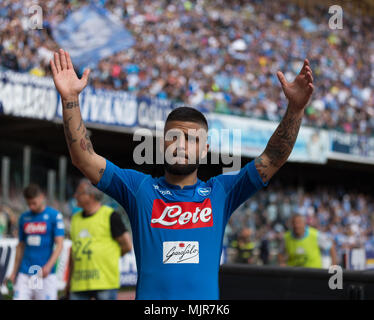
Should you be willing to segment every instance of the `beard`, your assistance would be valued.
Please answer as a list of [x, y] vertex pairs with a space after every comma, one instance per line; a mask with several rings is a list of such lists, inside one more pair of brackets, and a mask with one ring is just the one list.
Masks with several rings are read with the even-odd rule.
[[182, 176], [191, 174], [193, 172], [198, 169], [199, 165], [198, 163], [194, 164], [169, 164], [166, 162], [165, 161], [164, 166], [165, 170], [170, 174]]

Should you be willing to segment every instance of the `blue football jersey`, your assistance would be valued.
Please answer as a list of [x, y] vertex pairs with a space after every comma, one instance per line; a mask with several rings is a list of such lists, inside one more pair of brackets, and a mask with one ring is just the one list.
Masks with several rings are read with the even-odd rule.
[[132, 227], [134, 248], [136, 259], [138, 275], [136, 298], [149, 300], [156, 299], [192, 300], [205, 299], [214, 300], [219, 299], [219, 287], [218, 278], [223, 238], [225, 227], [233, 211], [258, 190], [267, 185], [262, 180], [252, 160], [236, 174], [228, 174], [216, 176], [205, 182], [198, 179], [196, 184], [182, 188], [176, 185], [169, 184], [164, 177], [158, 178], [130, 169], [122, 169], [106, 159], [106, 168], [100, 182], [95, 186], [119, 202], [127, 212]]
[[[48, 206], [40, 213], [35, 213], [28, 211], [21, 215], [19, 221], [19, 241], [25, 242], [25, 248], [19, 271], [20, 272], [26, 274], [35, 274], [39, 267], [42, 268], [48, 261], [52, 254], [54, 245], [54, 238], [58, 236], [64, 236], [64, 224], [61, 213], [54, 209]], [[51, 272], [51, 273], [55, 273], [55, 266]]]

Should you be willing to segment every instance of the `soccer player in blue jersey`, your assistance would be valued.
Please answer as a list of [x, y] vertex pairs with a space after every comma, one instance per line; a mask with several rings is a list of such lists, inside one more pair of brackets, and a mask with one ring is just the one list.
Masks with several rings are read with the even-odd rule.
[[64, 230], [64, 225], [61, 213], [45, 204], [45, 195], [37, 184], [31, 184], [24, 189], [24, 197], [30, 210], [22, 214], [19, 219], [19, 232], [18, 230], [19, 241], [16, 251], [16, 256], [13, 271], [9, 278], [15, 285], [13, 299], [18, 300], [28, 300], [32, 299], [41, 300], [57, 300], [57, 279], [55, 273], [55, 264], [63, 248]]
[[78, 96], [87, 84], [89, 74], [89, 70], [85, 70], [81, 79], [76, 76], [69, 54], [61, 49], [51, 61], [54, 83], [61, 96], [63, 109], [64, 130], [72, 162], [94, 185], [118, 201], [127, 211], [131, 224], [138, 271], [138, 277], [136, 299], [219, 299], [218, 279], [219, 265], [224, 229], [233, 211], [258, 190], [262, 188], [287, 160], [293, 148], [301, 123], [305, 107], [313, 91], [313, 79], [309, 61], [305, 60], [302, 69], [293, 82], [288, 82], [281, 71], [276, 73], [289, 103], [286, 113], [267, 145], [263, 153], [247, 164], [236, 174], [216, 176], [206, 182], [200, 181], [197, 177], [199, 161], [191, 161], [202, 159], [207, 155], [209, 146], [201, 132], [208, 132], [208, 124], [203, 114], [192, 108], [184, 107], [173, 110], [169, 115], [165, 124], [165, 136], [177, 137], [177, 139], [164, 139], [165, 158], [174, 157], [176, 162], [166, 161], [164, 177], [156, 178], [131, 169], [121, 169], [110, 161], [95, 153], [81, 117]]

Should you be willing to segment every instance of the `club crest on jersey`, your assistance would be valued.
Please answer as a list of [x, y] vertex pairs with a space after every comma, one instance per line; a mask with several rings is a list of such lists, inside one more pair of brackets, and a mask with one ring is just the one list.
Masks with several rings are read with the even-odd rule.
[[151, 227], [155, 228], [176, 229], [186, 229], [206, 227], [213, 227], [213, 218], [211, 202], [209, 198], [200, 203], [196, 202], [180, 202], [166, 203], [161, 199], [154, 199], [152, 210]]
[[45, 234], [47, 230], [47, 226], [46, 222], [30, 222], [24, 224], [24, 230], [25, 234]]
[[159, 186], [154, 184], [153, 185], [154, 189], [161, 193], [163, 195], [172, 195], [171, 191], [167, 190], [161, 190]]
[[209, 187], [201, 187], [197, 189], [198, 194], [204, 197], [209, 195], [211, 192], [211, 188]]

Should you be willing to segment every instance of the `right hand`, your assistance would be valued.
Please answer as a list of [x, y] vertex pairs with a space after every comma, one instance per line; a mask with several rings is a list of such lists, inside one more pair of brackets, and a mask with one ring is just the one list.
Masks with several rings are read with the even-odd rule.
[[68, 52], [60, 48], [59, 53], [55, 52], [54, 55], [54, 60], [50, 60], [50, 64], [53, 75], [53, 79], [56, 87], [62, 98], [67, 100], [69, 99], [76, 98], [79, 94], [87, 85], [90, 71], [89, 69], [85, 69], [81, 79], [78, 78], [74, 70], [70, 56]]
[[4, 284], [6, 285], [9, 280], [12, 282], [13, 286], [14, 286], [15, 281], [16, 277], [16, 275], [12, 273], [10, 276], [4, 279]]

